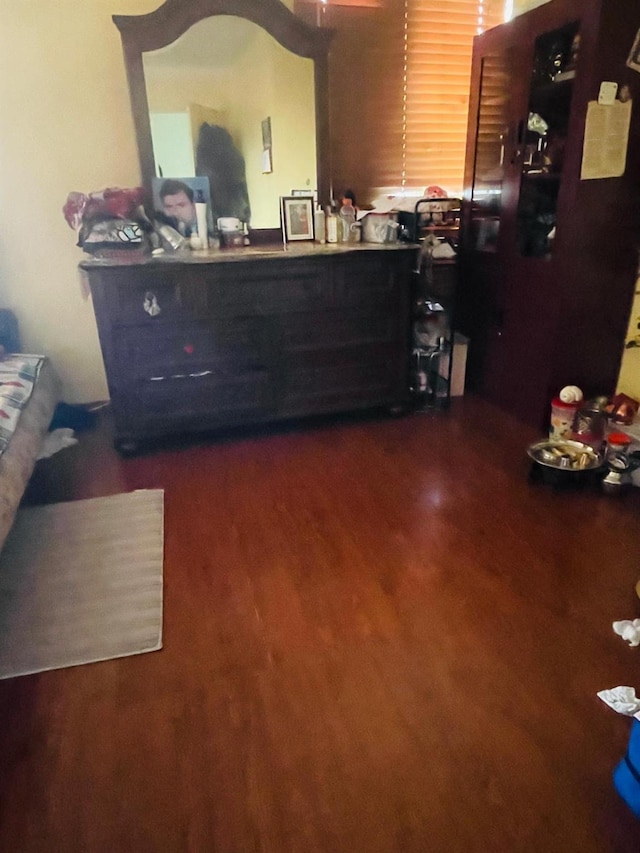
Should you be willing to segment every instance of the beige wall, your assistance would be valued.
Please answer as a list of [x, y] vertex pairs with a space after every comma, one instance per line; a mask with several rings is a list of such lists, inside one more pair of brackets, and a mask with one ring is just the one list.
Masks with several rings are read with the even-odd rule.
[[136, 14], [150, 11], [159, 4], [154, 0], [57, 0], [17, 0], [7, 6], [0, 32], [0, 49], [4, 71], [0, 78], [0, 103], [2, 107], [2, 131], [0, 135], [0, 305], [13, 309], [18, 316], [25, 350], [50, 355], [64, 381], [64, 397], [69, 403], [107, 398], [107, 391], [92, 306], [81, 294], [77, 264], [85, 256], [75, 244], [75, 234], [65, 223], [61, 209], [70, 190], [89, 191], [111, 186], [133, 186], [139, 182], [137, 155], [119, 34], [110, 17], [113, 13]]

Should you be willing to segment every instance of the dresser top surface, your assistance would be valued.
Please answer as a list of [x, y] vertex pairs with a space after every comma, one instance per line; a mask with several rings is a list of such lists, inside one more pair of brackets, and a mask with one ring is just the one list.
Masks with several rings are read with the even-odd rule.
[[238, 262], [322, 258], [365, 252], [399, 252], [416, 251], [419, 245], [407, 243], [379, 244], [373, 243], [322, 244], [306, 242], [298, 244], [293, 243], [250, 246], [236, 249], [231, 248], [202, 250], [187, 250], [159, 255], [128, 257], [126, 251], [122, 252], [122, 257], [97, 258], [93, 257], [80, 262], [80, 268], [87, 270], [101, 269], [113, 267], [132, 266], [202, 265]]

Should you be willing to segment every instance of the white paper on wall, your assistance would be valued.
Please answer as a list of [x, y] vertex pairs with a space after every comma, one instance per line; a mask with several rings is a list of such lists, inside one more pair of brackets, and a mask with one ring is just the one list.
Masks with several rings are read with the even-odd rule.
[[605, 105], [592, 101], [588, 103], [583, 149], [581, 180], [621, 177], [625, 173], [632, 104], [631, 99], [625, 102], [619, 101]]

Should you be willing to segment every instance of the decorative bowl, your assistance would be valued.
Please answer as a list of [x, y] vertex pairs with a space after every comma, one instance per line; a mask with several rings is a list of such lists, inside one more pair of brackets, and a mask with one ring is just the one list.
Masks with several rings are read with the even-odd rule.
[[550, 485], [555, 489], [593, 487], [599, 486], [601, 480], [606, 471], [604, 456], [596, 451], [590, 446], [581, 442], [566, 439], [546, 439], [530, 446], [527, 452], [532, 461], [529, 479], [531, 483], [540, 482]]
[[589, 445], [577, 441], [565, 439], [546, 439], [533, 444], [527, 449], [527, 453], [534, 462], [542, 466], [562, 472], [580, 473], [586, 471], [593, 471], [601, 468], [604, 463], [604, 456], [596, 451]]

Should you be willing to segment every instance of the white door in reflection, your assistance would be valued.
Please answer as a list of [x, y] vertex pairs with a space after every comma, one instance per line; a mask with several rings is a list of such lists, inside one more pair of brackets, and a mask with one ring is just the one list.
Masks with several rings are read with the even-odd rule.
[[150, 113], [150, 120], [156, 170], [156, 176], [195, 176], [194, 152], [191, 132], [190, 119], [188, 113]]

